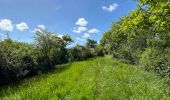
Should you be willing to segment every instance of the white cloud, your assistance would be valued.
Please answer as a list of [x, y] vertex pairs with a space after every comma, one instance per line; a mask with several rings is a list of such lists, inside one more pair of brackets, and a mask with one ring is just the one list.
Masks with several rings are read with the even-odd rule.
[[81, 38], [77, 37], [76, 38], [77, 40], [81, 40]]
[[38, 25], [37, 28], [36, 28], [32, 31], [30, 31], [34, 33], [38, 32], [42, 32], [41, 29], [45, 30], [47, 28], [43, 25]]
[[88, 29], [85, 27], [78, 27], [78, 30], [82, 31], [86, 31]]
[[73, 32], [76, 33], [81, 33], [81, 31], [74, 29]]
[[20, 24], [16, 24], [16, 28], [21, 31], [23, 31], [30, 28], [28, 26], [25, 22], [21, 22]]
[[89, 29], [88, 33], [99, 33], [100, 31], [98, 29], [94, 28], [90, 30]]
[[12, 21], [8, 19], [4, 19], [0, 20], [0, 29], [3, 31], [9, 31], [9, 32], [13, 31], [13, 28]]
[[85, 41], [85, 39], [77, 37], [76, 36], [76, 40], [83, 42]]
[[88, 21], [84, 18], [79, 18], [75, 24], [81, 26], [86, 26], [88, 23]]
[[83, 38], [90, 38], [90, 34], [88, 33], [84, 33]]
[[64, 36], [62, 35], [58, 35], [59, 38], [62, 38]]
[[116, 9], [119, 5], [116, 3], [114, 3], [112, 4], [107, 7], [108, 6], [103, 6], [102, 9], [109, 12], [113, 12], [115, 9], [116, 11]]
[[38, 28], [45, 29], [47, 28], [43, 25], [38, 25]]
[[74, 27], [74, 28], [73, 32], [76, 33], [81, 33], [88, 30], [87, 29], [86, 27], [79, 26], [81, 27]]

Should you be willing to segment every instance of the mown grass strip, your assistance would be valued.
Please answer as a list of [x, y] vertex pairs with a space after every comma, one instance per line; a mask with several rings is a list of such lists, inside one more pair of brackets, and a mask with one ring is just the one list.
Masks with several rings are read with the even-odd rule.
[[94, 99], [101, 100], [107, 100], [112, 99], [116, 100], [125, 99], [134, 99], [141, 100], [145, 99], [152, 100], [170, 100], [170, 90], [168, 84], [165, 84], [165, 80], [161, 78], [152, 73], [146, 72], [136, 68], [134, 66], [121, 63], [121, 62], [114, 60], [109, 57], [98, 57], [100, 58], [91, 59], [86, 61], [76, 62], [66, 66], [65, 70], [61, 69], [60, 71], [54, 71], [54, 72], [39, 76], [32, 79], [26, 80], [22, 82], [17, 86], [9, 86], [5, 88], [0, 91], [0, 99], [9, 100], [7, 99], [27, 100], [25, 99], [34, 100], [48, 100], [46, 99], [54, 100], [59, 99], [86, 100], [84, 99], [90, 100]]

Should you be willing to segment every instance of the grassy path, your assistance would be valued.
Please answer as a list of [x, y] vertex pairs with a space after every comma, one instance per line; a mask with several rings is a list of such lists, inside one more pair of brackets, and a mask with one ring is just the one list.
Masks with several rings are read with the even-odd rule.
[[20, 85], [16, 86], [10, 86], [5, 88], [0, 91], [0, 100], [14, 100], [58, 100], [56, 99], [67, 100], [71, 99], [74, 100], [111, 100], [109, 99], [118, 100], [162, 100], [170, 100], [170, 91], [169, 86], [165, 83], [165, 79], [162, 79], [153, 74], [137, 69], [132, 66], [115, 61], [108, 57], [99, 58], [93, 59], [87, 61], [77, 62], [71, 64], [67, 66], [68, 68], [62, 71], [55, 71], [46, 75], [42, 75], [29, 80], [23, 81]]

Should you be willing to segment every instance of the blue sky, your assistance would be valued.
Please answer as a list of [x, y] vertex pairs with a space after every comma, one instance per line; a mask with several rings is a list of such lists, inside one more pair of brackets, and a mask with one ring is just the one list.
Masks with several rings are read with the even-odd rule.
[[109, 29], [112, 23], [113, 22], [127, 14], [132, 10], [136, 8], [137, 7], [137, 3], [131, 0], [0, 0], [0, 13], [1, 11], [0, 18], [0, 38], [4, 38], [6, 36], [1, 33], [4, 33], [4, 31], [10, 31], [10, 36], [11, 38], [16, 40], [31, 43], [33, 40], [32, 36], [33, 37], [35, 33], [32, 31], [38, 27], [43, 27], [47, 28], [50, 32], [54, 32], [58, 35], [60, 36], [65, 34], [69, 34], [74, 40], [76, 44], [78, 43], [82, 44], [84, 43], [86, 38], [90, 38], [95, 40], [98, 41], [101, 39], [103, 33]]

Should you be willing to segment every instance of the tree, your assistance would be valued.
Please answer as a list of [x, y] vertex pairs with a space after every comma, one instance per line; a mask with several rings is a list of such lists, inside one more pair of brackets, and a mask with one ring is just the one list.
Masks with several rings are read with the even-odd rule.
[[[170, 47], [170, 1], [164, 0], [135, 0], [138, 1], [139, 7], [127, 15], [115, 22], [113, 24], [110, 30], [104, 34], [100, 42], [100, 47], [101, 45], [103, 49], [102, 51], [106, 54], [110, 54], [117, 58], [119, 58], [129, 63], [135, 64], [139, 64], [140, 61], [142, 66], [147, 67], [148, 64], [148, 66], [152, 67], [151, 71], [152, 70], [156, 72], [169, 74], [169, 61], [167, 55], [170, 55], [168, 51]], [[145, 62], [145, 58], [148, 58], [148, 62]], [[153, 51], [158, 51], [153, 54], [152, 50]]]
[[18, 80], [24, 78], [22, 77], [27, 77], [32, 76], [37, 74], [38, 70], [37, 64], [36, 61], [36, 57], [34, 53], [34, 49], [35, 50], [33, 46], [29, 44], [18, 42], [14, 41], [10, 39], [5, 39], [5, 40], [0, 42], [0, 85], [2, 84], [9, 83], [9, 82]]
[[71, 61], [76, 61], [85, 60], [90, 57], [91, 57], [91, 53], [89, 49], [85, 46], [80, 45], [76, 45], [76, 46], [70, 49], [70, 52], [73, 60]]
[[87, 39], [86, 46], [86, 47], [91, 48], [95, 48], [97, 46], [97, 42], [95, 40]]
[[72, 40], [70, 36], [66, 35], [61, 38], [62, 37], [58, 37], [55, 33], [48, 32], [46, 29], [42, 29], [40, 28], [38, 29], [37, 29], [35, 37], [35, 42], [37, 47], [38, 47], [40, 51], [39, 58], [40, 56], [39, 60], [40, 64], [46, 68], [49, 69], [53, 68], [56, 64], [59, 64], [67, 62], [67, 53], [68, 55], [66, 47], [70, 42], [71, 44]]

